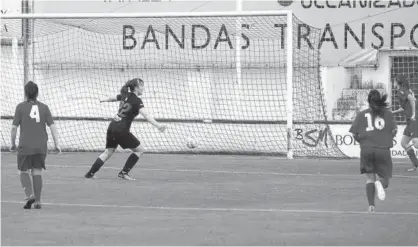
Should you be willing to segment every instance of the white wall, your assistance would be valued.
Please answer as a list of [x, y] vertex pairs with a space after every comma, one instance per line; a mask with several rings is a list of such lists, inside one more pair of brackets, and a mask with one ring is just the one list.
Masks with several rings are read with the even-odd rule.
[[[391, 90], [390, 69], [391, 71], [391, 56], [404, 56], [411, 55], [418, 56], [418, 50], [398, 51], [394, 50], [390, 51], [386, 50], [381, 50], [378, 54], [378, 66], [374, 68], [367, 67], [362, 69], [362, 83], [365, 83], [369, 81], [373, 81], [375, 86], [379, 83], [382, 83], [389, 98], [391, 98], [392, 91]], [[350, 78], [346, 69], [340, 66], [338, 67], [323, 67], [321, 70], [321, 74], [324, 85], [326, 99], [327, 101], [327, 112], [328, 114], [332, 113], [332, 109], [336, 107], [337, 100], [341, 97], [341, 93], [344, 88], [350, 88]]]
[[321, 76], [324, 89], [324, 93], [325, 97], [327, 114], [329, 120], [332, 120], [332, 111], [336, 106], [337, 100], [341, 97], [342, 89], [350, 87], [350, 79], [345, 68], [341, 67], [321, 67]]
[[378, 66], [375, 68], [364, 68], [363, 70], [362, 79], [362, 83], [369, 81], [374, 81], [373, 85], [377, 86], [377, 83], [382, 83], [385, 87], [386, 92], [390, 95], [391, 95], [390, 74], [390, 59], [389, 55], [392, 54], [390, 55], [400, 54], [400, 52], [390, 52], [380, 51], [378, 54]]

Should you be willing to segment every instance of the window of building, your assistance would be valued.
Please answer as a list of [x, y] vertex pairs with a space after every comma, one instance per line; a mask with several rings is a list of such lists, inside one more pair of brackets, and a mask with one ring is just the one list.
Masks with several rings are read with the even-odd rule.
[[362, 68], [358, 67], [349, 67], [351, 68], [346, 68], [347, 70], [347, 72], [350, 78], [350, 88], [352, 89], [356, 89], [361, 88], [362, 76]]
[[[400, 106], [399, 102], [396, 96], [398, 91], [396, 90], [393, 78], [400, 74], [404, 75], [409, 79], [410, 87], [413, 91], [417, 99], [418, 93], [418, 56], [392, 56], [391, 59], [391, 74], [392, 96], [392, 101], [393, 109], [398, 109]], [[402, 114], [395, 114], [395, 118], [398, 123], [404, 123], [405, 119]]]

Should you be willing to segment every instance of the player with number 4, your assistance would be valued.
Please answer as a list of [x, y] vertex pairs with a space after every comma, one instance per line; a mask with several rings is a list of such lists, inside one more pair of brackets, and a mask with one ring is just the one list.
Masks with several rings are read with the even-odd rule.
[[[20, 133], [19, 144], [17, 148], [17, 157], [18, 169], [20, 172], [20, 178], [21, 184], [24, 189], [26, 195], [26, 199], [24, 209], [30, 209], [33, 203], [35, 209], [40, 209], [41, 205], [42, 177], [41, 171], [45, 168], [45, 161], [47, 154], [47, 145], [48, 135], [46, 129], [46, 124], [50, 127], [53, 139], [55, 143], [55, 151], [61, 152], [58, 141], [58, 133], [51, 114], [49, 107], [44, 103], [37, 101], [38, 93], [38, 86], [34, 82], [30, 81], [25, 85], [24, 89], [27, 100], [17, 105], [11, 131], [11, 152], [16, 151], [16, 141], [17, 129], [20, 125]], [[29, 174], [31, 171], [31, 177]]]
[[393, 146], [393, 137], [396, 135], [397, 129], [396, 123], [391, 112], [387, 107], [387, 95], [382, 96], [378, 90], [370, 90], [368, 97], [369, 108], [358, 113], [350, 129], [355, 140], [360, 143], [360, 173], [366, 175], [366, 193], [369, 205], [369, 212], [375, 212], [375, 203], [374, 201], [376, 192], [379, 199], [384, 200], [386, 196], [385, 190], [389, 185], [389, 180], [392, 176], [392, 159], [390, 150]]
[[[401, 141], [401, 145], [405, 150], [412, 163], [413, 166], [406, 171], [412, 172], [417, 170], [418, 166], [418, 160], [416, 156], [415, 151], [413, 147], [418, 148], [418, 123], [416, 120], [416, 102], [414, 94], [410, 88], [409, 83], [405, 76], [399, 74], [395, 79], [395, 83], [397, 90], [397, 94], [399, 101], [401, 107], [393, 112], [393, 114], [403, 112], [406, 118], [407, 126], [405, 127]], [[412, 141], [412, 144], [408, 144]]]
[[120, 105], [118, 113], [110, 123], [107, 130], [106, 141], [106, 149], [96, 160], [89, 171], [85, 175], [86, 178], [95, 178], [95, 174], [113, 154], [119, 145], [124, 149], [130, 149], [133, 153], [128, 158], [123, 169], [119, 172], [118, 177], [127, 180], [136, 180], [128, 174], [138, 161], [140, 156], [145, 152], [145, 148], [141, 144], [139, 140], [130, 132], [130, 128], [134, 119], [139, 113], [149, 122], [156, 127], [159, 131], [164, 132], [166, 127], [157, 122], [156, 120], [145, 111], [143, 101], [137, 96], [142, 95], [144, 88], [144, 83], [140, 78], [135, 78], [128, 81], [120, 90], [120, 94], [115, 97], [100, 101], [103, 102], [114, 102], [119, 101]]

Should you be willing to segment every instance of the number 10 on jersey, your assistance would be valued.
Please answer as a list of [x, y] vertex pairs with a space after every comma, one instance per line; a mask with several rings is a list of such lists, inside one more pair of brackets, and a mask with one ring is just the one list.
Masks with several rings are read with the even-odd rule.
[[366, 113], [365, 116], [367, 120], [367, 126], [366, 131], [372, 131], [376, 129], [381, 130], [385, 127], [385, 120], [378, 116], [376, 116], [374, 122], [372, 121], [372, 117], [370, 113]]

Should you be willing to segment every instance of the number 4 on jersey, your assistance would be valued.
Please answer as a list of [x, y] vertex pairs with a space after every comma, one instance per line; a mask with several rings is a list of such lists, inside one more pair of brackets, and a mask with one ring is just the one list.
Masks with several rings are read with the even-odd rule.
[[372, 121], [372, 117], [370, 113], [366, 113], [365, 116], [367, 119], [367, 126], [366, 131], [373, 131], [376, 127], [376, 129], [381, 130], [385, 127], [385, 123], [384, 119], [383, 119], [378, 116], [376, 116], [374, 123], [373, 125]]
[[39, 109], [38, 105], [33, 105], [30, 112], [29, 116], [33, 119], [36, 119], [34, 120], [38, 123], [40, 122]]

